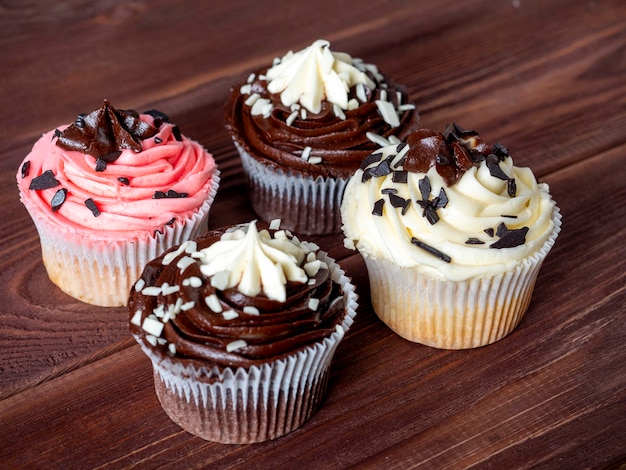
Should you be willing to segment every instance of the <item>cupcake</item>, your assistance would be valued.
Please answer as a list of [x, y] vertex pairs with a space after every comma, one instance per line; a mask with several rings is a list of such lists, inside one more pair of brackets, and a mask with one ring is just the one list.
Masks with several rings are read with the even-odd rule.
[[205, 231], [209, 210], [218, 187], [219, 175], [214, 159], [200, 144], [182, 135], [178, 127], [164, 114], [154, 110], [141, 114], [135, 111], [115, 109], [105, 100], [101, 108], [88, 114], [80, 114], [74, 123], [62, 126], [43, 135], [36, 143], [21, 165], [17, 175], [20, 198], [34, 221], [40, 237], [43, 262], [51, 281], [70, 296], [87, 303], [102, 306], [122, 306], [126, 304], [130, 288], [138, 278], [145, 264], [170, 247], [192, 238]]
[[357, 170], [362, 160], [382, 145], [399, 142], [418, 127], [419, 117], [414, 104], [409, 99], [404, 89], [380, 73], [377, 67], [343, 53], [331, 52], [328, 41], [318, 40], [304, 50], [276, 59], [271, 67], [262, 69], [250, 75], [245, 83], [233, 88], [225, 108], [226, 126], [241, 156], [244, 171], [247, 177], [252, 209], [266, 221], [281, 218], [283, 227], [304, 234], [341, 233], [340, 204], [347, 179]]
[[474, 348], [492, 343], [506, 336], [517, 326], [528, 307], [539, 269], [560, 231], [561, 217], [547, 185], [538, 183], [530, 169], [514, 166], [507, 149], [500, 144], [487, 145], [476, 132], [463, 129], [455, 124], [449, 124], [443, 133], [423, 129], [410, 134], [406, 143], [385, 147], [369, 156], [348, 183], [341, 209], [346, 247], [358, 250], [364, 258], [369, 274], [372, 305], [379, 318], [395, 332], [408, 340], [439, 348], [452, 349]]
[[315, 244], [301, 241], [286, 230], [278, 230], [275, 221], [267, 228], [257, 229], [256, 222], [210, 231], [193, 241], [186, 242], [150, 262], [130, 293], [129, 308], [131, 333], [152, 362], [156, 394], [166, 414], [183, 429], [206, 440], [224, 443], [250, 443], [275, 439], [300, 427], [318, 408], [326, 391], [331, 360], [338, 344], [352, 323], [356, 312], [356, 295], [353, 287], [338, 265]]

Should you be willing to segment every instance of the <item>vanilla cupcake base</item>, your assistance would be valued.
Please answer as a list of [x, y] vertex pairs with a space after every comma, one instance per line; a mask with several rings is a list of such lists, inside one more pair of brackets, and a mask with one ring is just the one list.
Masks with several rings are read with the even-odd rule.
[[254, 211], [265, 221], [281, 218], [281, 227], [303, 235], [340, 233], [341, 229], [340, 206], [347, 179], [335, 178], [313, 177], [303, 172], [292, 169], [287, 172], [264, 164], [253, 157], [236, 142], [234, 143], [241, 157], [244, 170], [247, 176], [251, 203]]
[[463, 349], [479, 347], [493, 343], [505, 337], [516, 328], [529, 306], [536, 279], [542, 263], [555, 241], [561, 227], [561, 217], [556, 207], [553, 214], [554, 229], [552, 234], [537, 253], [520, 262], [513, 270], [490, 276], [481, 276], [459, 281], [454, 281], [436, 278], [417, 267], [413, 268], [400, 267], [396, 263], [383, 259], [376, 259], [363, 255], [369, 274], [372, 305], [377, 316], [396, 333], [407, 340], [442, 349]]
[[188, 432], [206, 440], [228, 444], [239, 444], [259, 442], [275, 439], [297, 429], [313, 415], [323, 400], [326, 392], [331, 361], [339, 343], [353, 322], [356, 313], [357, 299], [354, 287], [336, 263], [325, 255], [321, 259], [328, 264], [332, 279], [341, 286], [345, 304], [346, 312], [341, 323], [329, 337], [281, 359], [248, 368], [209, 368], [185, 365], [175, 357], [162, 356], [142, 341], [138, 341], [144, 352], [152, 361], [156, 393], [164, 411], [173, 421]]
[[[43, 262], [50, 280], [67, 294], [79, 300], [92, 305], [108, 307], [126, 306], [131, 287], [139, 277], [145, 265], [170, 247], [196, 237], [206, 231], [209, 211], [219, 186], [219, 172], [216, 170], [212, 178], [212, 186], [207, 198], [200, 208], [188, 219], [175, 221], [172, 225], [141, 238], [119, 240], [107, 237], [106, 233], [85, 235], [37, 216], [32, 216], [40, 238]], [[23, 202], [28, 209], [30, 203], [27, 198], [22, 198]]]

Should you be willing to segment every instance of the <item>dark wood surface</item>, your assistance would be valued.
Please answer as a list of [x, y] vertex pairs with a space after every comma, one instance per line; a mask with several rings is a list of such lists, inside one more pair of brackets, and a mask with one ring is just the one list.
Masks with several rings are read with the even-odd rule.
[[[403, 1], [228, 2], [75, 0], [62, 2], [1, 2], [0, 7], [0, 355], [0, 465], [4, 468], [122, 468], [126, 467], [225, 468], [615, 468], [626, 463], [626, 4], [623, 0]], [[487, 141], [505, 143], [519, 166], [530, 166], [550, 188], [564, 215], [563, 229], [540, 274], [531, 306], [517, 330], [499, 343], [470, 351], [444, 351], [410, 343], [391, 333], [374, 315], [369, 301], [368, 282], [361, 257], [342, 248], [341, 236], [311, 237], [338, 259], [356, 284], [361, 301], [356, 322], [335, 355], [328, 397], [319, 412], [298, 431], [272, 442], [241, 447], [206, 442], [182, 431], [164, 415], [154, 393], [150, 364], [128, 333], [126, 310], [91, 307], [67, 297], [49, 282], [42, 266], [36, 229], [18, 199], [14, 176], [20, 162], [40, 134], [74, 118], [77, 113], [97, 108], [104, 97], [120, 108], [161, 109], [214, 154], [222, 172], [222, 184], [211, 213], [209, 227], [247, 221], [254, 217], [247, 201], [241, 165], [222, 125], [222, 109], [230, 85], [290, 49], [299, 50], [319, 37], [330, 40], [333, 48], [372, 62], [407, 88], [418, 105], [425, 126], [440, 130], [450, 120], [479, 131]]]

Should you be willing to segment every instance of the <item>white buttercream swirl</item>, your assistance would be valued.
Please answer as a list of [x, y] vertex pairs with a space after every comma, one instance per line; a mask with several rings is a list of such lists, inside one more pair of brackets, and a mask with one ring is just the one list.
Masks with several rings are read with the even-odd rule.
[[269, 299], [284, 302], [286, 298], [286, 285], [288, 281], [303, 283], [308, 282], [308, 276], [301, 266], [308, 252], [306, 246], [291, 238], [273, 238], [267, 230], [257, 231], [256, 222], [252, 222], [246, 226], [240, 226], [236, 230], [226, 233], [219, 241], [200, 251], [201, 273], [208, 277], [226, 273], [227, 281], [221, 288], [235, 288], [240, 292], [251, 297], [256, 296], [262, 291]]
[[[484, 161], [466, 171], [454, 185], [448, 187], [433, 165], [427, 173], [407, 172], [407, 183], [392, 182], [393, 174], [362, 180], [364, 171], [359, 169], [348, 183], [342, 205], [342, 216], [346, 247], [359, 250], [365, 256], [388, 259], [404, 267], [420, 267], [434, 275], [452, 280], [460, 280], [482, 275], [497, 274], [510, 269], [523, 259], [537, 252], [553, 232], [555, 204], [551, 198], [547, 184], [538, 184], [530, 168], [514, 167], [511, 157], [505, 157], [499, 166], [509, 178], [514, 178], [516, 185], [515, 197], [511, 197], [507, 191], [507, 181], [493, 177]], [[430, 200], [434, 200], [444, 188], [448, 201], [446, 205], [435, 210], [440, 219], [432, 225], [423, 214], [423, 209], [416, 201], [423, 200], [418, 184], [426, 175], [431, 182]], [[524, 243], [510, 248], [495, 249], [489, 247], [499, 239], [495, 233], [490, 237], [489, 230], [496, 232], [502, 222], [510, 230], [528, 227]], [[390, 205], [390, 195], [385, 190], [395, 190], [394, 196], [412, 200], [403, 215], [403, 208]], [[449, 263], [412, 243], [413, 237], [451, 258]], [[397, 145], [382, 148], [382, 160], [397, 152]], [[373, 205], [382, 198], [385, 202], [380, 216], [372, 214]], [[407, 144], [393, 161], [392, 168], [410, 148]], [[483, 244], [467, 244], [470, 239]], [[399, 164], [396, 170], [403, 170]]]
[[282, 105], [289, 106], [298, 103], [314, 114], [320, 113], [322, 100], [326, 100], [344, 110], [348, 109], [348, 93], [351, 87], [361, 83], [371, 88], [375, 86], [371, 79], [362, 71], [353, 65], [353, 60], [349, 54], [329, 51], [329, 41], [321, 40], [316, 40], [312, 45], [296, 53], [290, 51], [274, 66], [269, 69], [266, 73], [268, 91], [280, 94]]

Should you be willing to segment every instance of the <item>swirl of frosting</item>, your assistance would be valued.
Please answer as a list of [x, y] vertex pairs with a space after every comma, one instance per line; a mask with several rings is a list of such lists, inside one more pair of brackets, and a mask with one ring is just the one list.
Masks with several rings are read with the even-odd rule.
[[[332, 335], [345, 310], [340, 286], [330, 278], [329, 271], [316, 245], [299, 241], [285, 230], [257, 230], [254, 222], [231, 228], [211, 231], [193, 241], [174, 248], [149, 263], [130, 294], [131, 333], [150, 343], [163, 355], [168, 354], [200, 366], [210, 365], [244, 367], [261, 364], [268, 358], [278, 358]], [[274, 294], [276, 273], [283, 273], [281, 285], [285, 292], [284, 301]], [[223, 267], [227, 267], [230, 272], [225, 276]], [[234, 256], [230, 265], [225, 259]], [[246, 253], [254, 255], [246, 261]], [[275, 253], [284, 249], [284, 254]]]
[[249, 77], [248, 83], [232, 90], [226, 109], [226, 124], [232, 135], [246, 151], [279, 167], [298, 169], [327, 177], [346, 177], [352, 174], [364, 158], [381, 145], [403, 140], [419, 124], [419, 116], [404, 89], [381, 75], [376, 67], [343, 53], [330, 52], [328, 41], [318, 40], [302, 51], [287, 54], [268, 69], [263, 69]]
[[[163, 122], [166, 116], [154, 111], [149, 114], [137, 114], [134, 126], [154, 131], [126, 137], [126, 144], [116, 146], [115, 137], [110, 134], [107, 142], [96, 145], [80, 144], [80, 137], [64, 147], [85, 147], [80, 150], [67, 149], [53, 142], [69, 135], [76, 137], [76, 123], [44, 134], [35, 144], [30, 154], [26, 157], [18, 183], [23, 193], [29, 192], [28, 202], [40, 216], [48, 218], [65, 227], [90, 235], [96, 232], [129, 235], [136, 231], [139, 236], [147, 236], [169, 224], [188, 218], [203, 204], [211, 187], [216, 168], [214, 159], [200, 144], [182, 135], [173, 123]], [[40, 186], [42, 176], [51, 175], [57, 184]], [[91, 133], [95, 135], [104, 133], [96, 130]]]
[[348, 183], [342, 206], [342, 216], [346, 247], [358, 250], [367, 256], [392, 260], [400, 266], [409, 267], [419, 266], [437, 276], [459, 281], [487, 273], [496, 274], [510, 269], [521, 260], [537, 252], [552, 233], [554, 228], [553, 213], [555, 206], [546, 184], [538, 184], [530, 168], [515, 167], [507, 150], [498, 144], [488, 148], [473, 131], [462, 131], [457, 125], [450, 125], [444, 134], [422, 129], [410, 136], [409, 143], [384, 148], [369, 157]]

